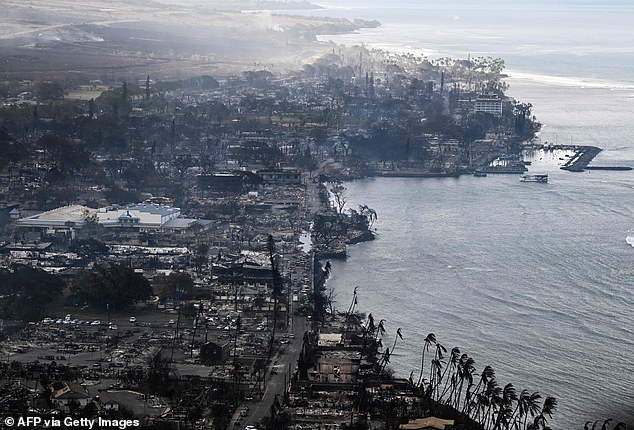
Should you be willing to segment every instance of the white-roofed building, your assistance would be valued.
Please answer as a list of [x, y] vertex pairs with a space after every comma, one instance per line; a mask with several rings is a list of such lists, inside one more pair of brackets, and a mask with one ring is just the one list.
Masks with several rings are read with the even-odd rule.
[[64, 231], [71, 231], [79, 229], [86, 225], [88, 219], [94, 218], [99, 224], [106, 228], [132, 228], [141, 231], [154, 231], [173, 232], [188, 229], [198, 222], [194, 219], [181, 217], [180, 208], [141, 203], [122, 207], [114, 206], [94, 209], [79, 205], [67, 206], [16, 220], [17, 227], [44, 230], [50, 233]]
[[173, 220], [178, 219], [181, 213], [179, 208], [169, 207], [152, 204], [134, 204], [122, 208], [116, 207], [112, 207], [100, 208], [96, 213], [101, 224], [105, 227], [132, 227], [155, 228], [161, 227]]

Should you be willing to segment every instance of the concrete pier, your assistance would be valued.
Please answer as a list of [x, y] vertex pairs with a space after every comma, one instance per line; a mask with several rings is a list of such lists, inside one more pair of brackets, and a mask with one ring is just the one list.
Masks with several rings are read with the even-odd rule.
[[[565, 165], [560, 168], [566, 170], [573, 172], [582, 172], [588, 165], [598, 154], [601, 150], [600, 148], [592, 146], [576, 146], [572, 147], [575, 151], [575, 155], [568, 160]], [[553, 146], [552, 149], [571, 149], [571, 146], [561, 147]]]

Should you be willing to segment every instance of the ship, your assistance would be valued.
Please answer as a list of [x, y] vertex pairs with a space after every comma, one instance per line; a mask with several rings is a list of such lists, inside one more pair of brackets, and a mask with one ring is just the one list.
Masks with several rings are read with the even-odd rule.
[[548, 174], [524, 174], [520, 179], [521, 182], [532, 182], [547, 183], [548, 181]]

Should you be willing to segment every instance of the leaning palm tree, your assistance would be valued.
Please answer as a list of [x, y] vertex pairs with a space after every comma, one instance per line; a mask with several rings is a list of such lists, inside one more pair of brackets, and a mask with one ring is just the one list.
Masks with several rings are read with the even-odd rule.
[[534, 392], [526, 399], [525, 412], [524, 417], [523, 428], [527, 428], [527, 421], [530, 413], [531, 418], [535, 417], [539, 413], [540, 409], [540, 402], [541, 396], [538, 392]]
[[518, 397], [515, 409], [512, 415], [513, 427], [517, 430], [519, 430], [522, 419], [527, 412], [527, 406], [529, 397], [530, 399], [530, 394], [528, 390], [524, 389]]
[[502, 398], [502, 393], [503, 389], [498, 385], [496, 380], [494, 378], [488, 382], [485, 392], [489, 399], [489, 403], [483, 422], [484, 427], [487, 428], [489, 422], [493, 422], [493, 418], [495, 414], [499, 408], [501, 404]]
[[508, 429], [512, 421], [513, 409], [511, 405], [501, 404], [499, 409], [497, 413], [496, 421], [494, 425], [493, 429]]
[[366, 325], [363, 329], [363, 343], [362, 354], [366, 353], [366, 349], [368, 345], [368, 337], [373, 335], [376, 329], [374, 322], [374, 318], [372, 314], [373, 313], [369, 313], [367, 319]]
[[436, 357], [431, 361], [430, 376], [429, 383], [431, 388], [430, 393], [430, 398], [438, 401], [439, 386], [441, 382], [442, 374], [443, 363], [442, 359]]
[[378, 324], [376, 328], [375, 337], [375, 342], [379, 340], [379, 336], [383, 336], [385, 334], [385, 330], [384, 326], [385, 320], [383, 319], [381, 319]]
[[555, 397], [548, 396], [545, 400], [542, 409], [541, 415], [548, 415], [549, 418], [552, 418], [552, 414], [556, 409], [557, 405], [557, 401]]
[[431, 347], [431, 345], [436, 343], [436, 338], [434, 334], [435, 333], [429, 333], [424, 340], [424, 344], [422, 352], [421, 361], [421, 367], [419, 376], [417, 384], [420, 387], [422, 379], [424, 368], [424, 361], [425, 353], [427, 350], [428, 352]]
[[463, 354], [460, 360], [458, 371], [458, 376], [460, 381], [459, 385], [456, 390], [457, 394], [455, 395], [454, 406], [455, 410], [460, 410], [461, 398], [465, 380], [467, 381], [467, 394], [473, 385], [473, 374], [475, 371], [475, 360], [467, 355], [468, 354]]
[[278, 301], [281, 295], [283, 286], [282, 285], [282, 279], [279, 268], [279, 256], [276, 251], [275, 242], [273, 236], [269, 233], [267, 244], [272, 275], [272, 294], [274, 302], [273, 317], [273, 326], [272, 333], [269, 344], [268, 356], [272, 356], [273, 344], [275, 339], [275, 335], [277, 327], [278, 311]]
[[472, 418], [477, 422], [484, 426], [484, 420], [481, 420], [481, 415], [484, 416], [485, 412], [490, 404], [490, 398], [486, 393], [482, 392], [477, 394], [473, 404], [475, 410], [475, 414]]
[[508, 425], [512, 417], [513, 411], [513, 403], [519, 400], [514, 387], [512, 383], [508, 383], [504, 388], [502, 392], [502, 397], [500, 403], [500, 408], [493, 428], [494, 430], [502, 428], [501, 425]]
[[472, 411], [479, 403], [480, 395], [486, 385], [487, 385], [488, 381], [495, 378], [495, 372], [493, 368], [488, 364], [483, 370], [480, 376], [480, 380], [475, 389], [471, 393], [465, 400], [465, 404], [462, 412], [467, 414], [467, 416], [471, 416]]
[[387, 364], [389, 364], [390, 360], [391, 353], [389, 348], [390, 347], [386, 348], [382, 355], [378, 365], [379, 369], [378, 370], [379, 378], [383, 371], [384, 369]]
[[404, 340], [403, 339], [401, 328], [397, 328], [396, 334], [392, 349], [386, 348], [386, 350], [384, 354], [384, 358], [382, 361], [382, 366], [380, 366], [380, 370], [379, 374], [382, 374], [386, 366], [389, 362], [389, 360], [390, 356], [394, 354], [394, 350], [398, 339]]
[[[439, 401], [441, 401], [451, 388], [452, 392], [455, 388], [457, 383], [457, 376], [456, 374], [460, 359], [460, 349], [457, 347], [453, 347], [451, 351], [448, 365], [446, 367], [441, 379], [445, 381], [442, 391], [439, 396]], [[449, 378], [446, 377], [448, 372], [453, 372]]]
[[354, 287], [353, 295], [351, 303], [346, 313], [345, 326], [344, 330], [344, 334], [347, 333], [350, 325], [350, 320], [351, 316], [354, 312], [355, 307], [358, 303], [357, 291], [358, 287]]
[[394, 351], [397, 341], [400, 338], [402, 341], [403, 339], [401, 328], [397, 328], [395, 339], [393, 345], [392, 352]]
[[540, 412], [534, 419], [533, 424], [527, 428], [530, 429], [535, 429], [533, 430], [545, 429], [547, 421], [546, 416], [551, 419], [552, 413], [556, 410], [557, 402], [556, 398], [550, 396], [545, 398], [543, 405]]
[[369, 312], [364, 330], [364, 333], [370, 334], [374, 333], [374, 331], [376, 328], [374, 322], [374, 318], [371, 312], [370, 314]]
[[443, 364], [444, 355], [447, 351], [443, 345], [436, 341], [436, 349], [434, 357], [432, 361], [432, 367], [430, 370], [430, 383], [432, 387], [431, 393], [433, 398], [434, 392], [438, 396], [439, 392], [439, 388], [442, 378], [442, 374], [441, 372]]

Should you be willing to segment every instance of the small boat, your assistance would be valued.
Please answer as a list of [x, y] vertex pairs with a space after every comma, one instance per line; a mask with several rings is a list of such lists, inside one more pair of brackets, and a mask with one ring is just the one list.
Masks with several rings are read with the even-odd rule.
[[548, 181], [548, 174], [524, 174], [520, 179], [521, 182], [532, 182], [547, 183]]
[[487, 175], [488, 174], [479, 170], [476, 170], [473, 174], [474, 177], [486, 177]]

